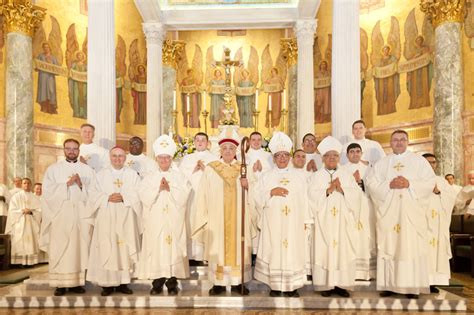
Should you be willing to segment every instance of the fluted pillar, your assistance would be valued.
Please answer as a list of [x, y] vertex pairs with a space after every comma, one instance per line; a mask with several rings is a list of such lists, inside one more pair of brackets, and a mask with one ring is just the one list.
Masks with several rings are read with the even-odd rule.
[[29, 3], [23, 3], [23, 1], [11, 1], [0, 6], [4, 21], [4, 29], [6, 33], [5, 83], [6, 119], [7, 177], [9, 183], [13, 177], [28, 177], [33, 180], [34, 163], [33, 154], [34, 149], [33, 128], [33, 92], [32, 39], [34, 29], [44, 18], [45, 10]]
[[116, 108], [115, 43], [114, 8], [114, 0], [89, 0], [88, 5], [88, 63], [87, 78], [88, 82], [87, 89], [87, 109], [88, 115], [87, 120], [96, 127], [95, 136], [95, 141], [100, 145], [108, 149], [112, 148], [115, 144], [116, 140]]
[[312, 20], [297, 20], [295, 27], [295, 32], [297, 37], [298, 55], [298, 62], [297, 67], [298, 71], [297, 82], [298, 93], [297, 102], [297, 136], [298, 140], [297, 143], [299, 143], [304, 135], [309, 132], [314, 133], [314, 94], [313, 87], [314, 83], [313, 62], [313, 56], [314, 34], [316, 30], [317, 23], [316, 20], [310, 19]]
[[359, 15], [359, 0], [333, 0], [333, 24], [332, 47], [331, 95], [331, 109], [332, 135], [344, 142], [348, 140], [352, 133], [352, 123], [361, 117], [360, 99], [361, 95], [360, 90], [360, 38]]
[[146, 129], [147, 151], [147, 156], [154, 157], [152, 146], [155, 139], [163, 132], [162, 128], [163, 124], [162, 120], [163, 114], [163, 79], [162, 56], [163, 41], [167, 32], [162, 24], [157, 22], [148, 22], [143, 24], [143, 29], [146, 38], [147, 54], [147, 120]]
[[435, 29], [434, 88], [433, 137], [434, 152], [437, 157], [439, 174], [453, 173], [457, 179], [464, 179], [463, 123], [462, 116], [464, 96], [463, 81], [462, 52], [461, 48], [462, 38], [461, 27], [464, 16], [464, 0], [434, 0], [426, 1], [422, 0], [420, 9], [427, 14]]

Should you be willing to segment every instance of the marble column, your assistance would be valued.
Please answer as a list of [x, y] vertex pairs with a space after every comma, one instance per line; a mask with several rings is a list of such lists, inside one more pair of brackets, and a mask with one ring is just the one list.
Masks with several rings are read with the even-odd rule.
[[162, 55], [163, 41], [165, 37], [166, 31], [162, 23], [155, 22], [147, 22], [142, 24], [146, 39], [147, 53], [147, 118], [146, 131], [147, 155], [154, 158], [153, 147], [153, 143], [163, 132], [163, 105], [163, 92], [163, 78]]
[[298, 56], [298, 48], [296, 38], [286, 38], [280, 40], [281, 47], [287, 58], [288, 66], [288, 112], [288, 123], [285, 122], [286, 126], [288, 126], [286, 131], [293, 142], [295, 147], [299, 147], [300, 145], [301, 139], [298, 139], [297, 128], [297, 117], [298, 113], [297, 104], [298, 96], [297, 98], [298, 86], [297, 82], [298, 74], [297, 64]]
[[116, 140], [116, 108], [115, 43], [114, 8], [114, 0], [89, 0], [88, 5], [88, 39], [87, 102], [88, 122], [95, 126], [95, 142], [100, 145], [108, 149], [112, 148], [115, 144]]
[[441, 176], [451, 172], [459, 180], [464, 179], [463, 123], [462, 116], [464, 96], [463, 81], [462, 48], [462, 38], [461, 27], [464, 16], [464, 0], [452, 0], [448, 1], [440, 0], [421, 1], [421, 10], [428, 15], [435, 29], [434, 85], [433, 140], [434, 152], [438, 161], [438, 171]]
[[34, 33], [34, 29], [44, 18], [45, 10], [29, 3], [23, 3], [19, 1], [11, 1], [1, 6], [4, 22], [4, 29], [7, 33], [6, 38], [5, 78], [6, 126], [7, 170], [7, 184], [15, 177], [27, 177], [34, 180], [34, 168], [33, 105], [33, 80], [32, 49], [32, 37]]
[[310, 19], [312, 20], [297, 20], [295, 27], [295, 32], [297, 37], [298, 55], [298, 59], [297, 70], [298, 68], [297, 85], [298, 90], [297, 97], [297, 137], [298, 141], [295, 143], [300, 143], [303, 136], [307, 133], [314, 133], [314, 86], [313, 58], [314, 32], [315, 34], [317, 24], [316, 20]]
[[331, 117], [332, 135], [343, 142], [348, 142], [352, 133], [352, 123], [361, 118], [360, 105], [360, 39], [359, 16], [359, 0], [333, 0], [333, 23], [332, 46], [331, 95]]

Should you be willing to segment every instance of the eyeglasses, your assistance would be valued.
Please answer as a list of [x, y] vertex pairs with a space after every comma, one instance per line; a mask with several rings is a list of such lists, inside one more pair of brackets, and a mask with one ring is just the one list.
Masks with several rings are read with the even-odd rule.
[[69, 148], [65, 147], [64, 150], [67, 151], [75, 151], [73, 152], [79, 151], [79, 148]]

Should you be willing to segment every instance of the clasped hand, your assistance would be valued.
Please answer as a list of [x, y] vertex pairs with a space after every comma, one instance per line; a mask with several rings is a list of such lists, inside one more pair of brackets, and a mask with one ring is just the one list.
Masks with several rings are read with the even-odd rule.
[[326, 191], [327, 194], [330, 194], [334, 192], [335, 191], [339, 192], [343, 194], [344, 192], [342, 188], [341, 184], [338, 177], [331, 182], [329, 187]]
[[123, 202], [123, 198], [121, 194], [119, 193], [114, 193], [109, 196], [108, 201], [114, 203], [118, 203]]
[[68, 187], [74, 184], [77, 184], [82, 190], [82, 182], [80, 178], [79, 173], [78, 175], [77, 173], [72, 176], [71, 177], [66, 183]]
[[402, 176], [399, 176], [395, 178], [390, 182], [390, 188], [393, 189], [400, 189], [409, 188], [409, 182], [406, 178]]
[[202, 170], [202, 172], [205, 168], [205, 166], [202, 160], [198, 160], [194, 169], [193, 172], [194, 173], [200, 170]]
[[275, 187], [277, 188], [273, 188], [270, 192], [271, 197], [276, 196], [286, 197], [288, 194], [288, 190], [284, 188], [280, 187]]
[[310, 160], [307, 165], [306, 170], [307, 168], [307, 171], [315, 172], [317, 171], [317, 167], [315, 162], [314, 160]]
[[168, 181], [163, 177], [160, 183], [159, 190], [159, 192], [163, 191], [167, 191], [170, 192], [170, 189]]

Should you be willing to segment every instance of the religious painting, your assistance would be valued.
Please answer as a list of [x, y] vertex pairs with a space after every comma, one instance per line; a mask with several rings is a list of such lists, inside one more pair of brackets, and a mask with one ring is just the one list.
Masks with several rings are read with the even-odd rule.
[[4, 55], [5, 38], [4, 37], [4, 30], [3, 15], [0, 15], [0, 64], [3, 63]]
[[360, 7], [360, 14], [367, 14], [375, 10], [385, 7], [385, 0], [360, 0], [359, 9]]
[[[370, 76], [368, 73], [368, 63], [369, 65], [368, 56], [368, 37], [367, 33], [364, 29], [360, 28], [360, 69], [361, 75], [360, 73], [361, 83], [361, 105], [362, 107], [363, 100], [363, 96], [366, 84], [366, 82], [370, 80]], [[361, 108], [361, 112], [362, 114], [362, 110]]]
[[419, 34], [416, 22], [415, 13], [415, 8], [408, 15], [404, 26], [405, 40], [403, 54], [407, 61], [399, 64], [399, 73], [406, 72], [406, 87], [410, 97], [409, 109], [415, 109], [430, 106], [430, 96], [429, 96], [433, 74], [432, 52], [434, 51], [434, 31], [431, 24], [425, 14], [425, 16], [422, 28], [422, 34]]
[[[177, 64], [178, 68], [177, 75], [177, 82], [181, 91], [181, 99], [184, 127], [200, 128], [200, 120], [199, 120], [201, 108], [201, 97], [203, 78], [202, 64], [203, 60], [202, 51], [200, 46], [196, 44], [195, 47], [194, 55], [191, 66], [189, 66], [187, 55], [187, 45], [183, 50], [177, 59]], [[188, 113], [189, 115], [189, 122], [188, 119]]]
[[147, 65], [146, 52], [140, 52], [138, 39], [134, 39], [130, 45], [129, 50], [129, 63], [128, 72], [131, 83], [131, 92], [133, 100], [134, 122], [135, 125], [145, 125], [147, 120], [146, 118], [147, 96]]
[[464, 23], [464, 28], [466, 36], [469, 38], [470, 46], [471, 49], [474, 49], [474, 4], [471, 0], [470, 2], [466, 2], [466, 15]]
[[123, 99], [124, 80], [126, 73], [127, 67], [125, 62], [126, 58], [126, 45], [124, 40], [121, 35], [117, 35], [117, 41], [115, 53], [116, 69], [116, 122], [119, 123], [121, 114], [123, 108], [123, 104], [124, 98]]
[[280, 48], [280, 50], [274, 66], [268, 43], [262, 53], [261, 60], [262, 67], [261, 70], [262, 87], [263, 92], [267, 93], [267, 106], [265, 127], [279, 127], [281, 117], [282, 103], [282, 96], [285, 85], [287, 73], [287, 63], [285, 54]]
[[327, 46], [323, 57], [320, 46], [320, 39], [318, 35], [315, 39], [315, 42], [313, 46], [313, 50], [314, 80], [314, 123], [327, 123], [331, 121], [331, 67], [332, 45], [332, 35], [328, 33]]
[[87, 16], [88, 14], [88, 0], [79, 0], [79, 10], [80, 14], [85, 15]]
[[224, 74], [224, 69], [216, 67], [216, 62], [214, 58], [213, 50], [214, 46], [210, 46], [207, 50], [206, 57], [206, 74], [205, 79], [207, 92], [210, 97], [210, 113], [209, 117], [211, 124], [211, 128], [217, 128], [221, 119], [223, 119], [224, 101], [225, 87], [226, 89]]
[[239, 48], [234, 57], [234, 60], [241, 60], [241, 66], [235, 69], [233, 80], [234, 81], [236, 98], [239, 115], [240, 128], [250, 128], [254, 127], [252, 116], [254, 108], [256, 111], [256, 89], [259, 79], [258, 69], [259, 63], [259, 59], [257, 51], [255, 47], [251, 45], [249, 58], [246, 64], [243, 62], [242, 47]]
[[372, 49], [370, 58], [373, 69], [373, 73], [375, 85], [375, 92], [377, 103], [377, 115], [386, 115], [396, 112], [396, 103], [397, 99], [400, 94], [400, 82], [398, 70], [398, 64], [401, 55], [400, 32], [399, 22], [396, 17], [391, 16], [391, 25], [386, 44], [380, 28], [380, 21], [377, 22], [372, 32]]
[[36, 101], [40, 106], [40, 111], [49, 114], [58, 114], [57, 90], [56, 85], [56, 76], [64, 74], [64, 69], [62, 68], [63, 58], [63, 53], [61, 49], [62, 39], [60, 26], [57, 20], [54, 16], [50, 16], [51, 22], [51, 30], [47, 40], [46, 35], [42, 22], [36, 31], [34, 36], [32, 45], [35, 71], [38, 71], [38, 81]]
[[69, 100], [71, 106], [73, 110], [73, 117], [83, 119], [87, 119], [87, 35], [83, 42], [82, 47], [80, 48], [75, 29], [75, 24], [71, 24], [66, 35], [66, 63], [69, 70], [68, 86]]

